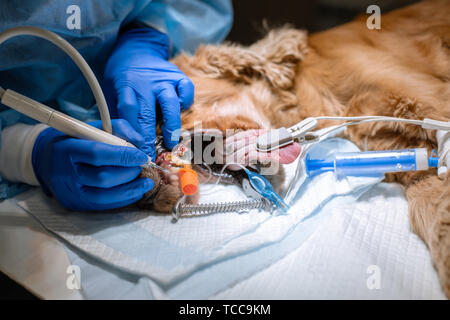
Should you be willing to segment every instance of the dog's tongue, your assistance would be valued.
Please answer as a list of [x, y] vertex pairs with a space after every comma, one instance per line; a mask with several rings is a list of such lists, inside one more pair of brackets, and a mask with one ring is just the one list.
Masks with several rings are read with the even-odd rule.
[[[270, 152], [261, 152], [256, 149], [256, 141], [258, 136], [267, 131], [263, 130], [250, 130], [246, 131], [240, 132], [226, 139], [225, 148], [227, 151], [226, 163], [232, 162], [241, 164], [245, 166], [254, 161], [257, 160], [264, 163], [266, 161], [274, 161], [283, 164], [288, 164], [294, 161], [299, 155], [301, 151], [301, 146], [297, 143], [293, 143], [279, 149], [274, 150]], [[239, 166], [230, 166], [230, 169], [239, 169]]]
[[301, 150], [301, 146], [297, 143], [293, 143], [279, 149], [279, 162], [282, 164], [288, 164], [293, 162], [300, 154]]

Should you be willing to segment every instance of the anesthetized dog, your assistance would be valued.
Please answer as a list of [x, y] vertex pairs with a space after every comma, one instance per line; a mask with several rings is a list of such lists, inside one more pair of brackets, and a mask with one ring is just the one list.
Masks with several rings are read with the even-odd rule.
[[[248, 47], [230, 44], [201, 46], [193, 56], [181, 54], [172, 61], [196, 84], [194, 105], [182, 114], [182, 127], [187, 130], [193, 130], [195, 121], [202, 120], [202, 128], [213, 128], [224, 132], [228, 129], [236, 129], [254, 136], [263, 130], [290, 126], [310, 116], [352, 116], [375, 115], [419, 119], [428, 118], [450, 122], [450, 2], [446, 0], [430, 0], [388, 13], [381, 17], [381, 29], [369, 30], [366, 25], [367, 16], [362, 16], [347, 24], [308, 36], [305, 31], [287, 28], [270, 31], [265, 38]], [[412, 228], [427, 244], [446, 295], [450, 297], [450, 177], [439, 179], [434, 168], [427, 171], [390, 174], [386, 175], [386, 182], [400, 182], [405, 188]], [[424, 147], [430, 152], [437, 147], [435, 131], [401, 123], [379, 122], [348, 127], [346, 137], [356, 143], [361, 149], [382, 150]], [[175, 176], [162, 178], [161, 188], [149, 192], [155, 194], [153, 205], [158, 211], [168, 211], [182, 195]], [[291, 155], [298, 154], [299, 148], [290, 149], [277, 160], [282, 162]], [[150, 170], [142, 173], [155, 179], [161, 179], [160, 173]], [[337, 122], [321, 121], [318, 125], [329, 126]], [[145, 198], [140, 204], [145, 206]]]

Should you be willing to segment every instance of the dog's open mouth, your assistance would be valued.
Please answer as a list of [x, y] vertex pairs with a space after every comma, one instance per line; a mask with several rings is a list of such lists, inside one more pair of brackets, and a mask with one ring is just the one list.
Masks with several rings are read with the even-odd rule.
[[[257, 152], [256, 147], [256, 138], [266, 130], [251, 130], [235, 132], [226, 136], [221, 131], [213, 129], [204, 129], [206, 130], [189, 131], [183, 134], [178, 145], [171, 150], [167, 150], [164, 146], [162, 137], [158, 137], [155, 146], [157, 156], [155, 163], [168, 170], [168, 173], [152, 168], [143, 169], [142, 175], [152, 179], [155, 183], [155, 187], [144, 196], [138, 203], [139, 208], [151, 209], [161, 212], [170, 212], [175, 204], [183, 195], [180, 185], [179, 172], [187, 167], [192, 168], [197, 174], [199, 184], [213, 183], [234, 184], [240, 185], [245, 174], [241, 168], [245, 167], [251, 170], [258, 171], [262, 168], [269, 168], [273, 163], [284, 164], [294, 161], [298, 156], [301, 149], [299, 145], [295, 143], [273, 152]], [[198, 194], [191, 194], [186, 197], [187, 202], [194, 203], [198, 202]]]

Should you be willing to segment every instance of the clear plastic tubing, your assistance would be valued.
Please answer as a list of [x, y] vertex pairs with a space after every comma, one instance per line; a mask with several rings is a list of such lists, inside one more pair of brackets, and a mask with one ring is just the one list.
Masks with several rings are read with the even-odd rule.
[[418, 148], [416, 149], [378, 151], [338, 153], [328, 159], [311, 159], [308, 155], [305, 160], [307, 174], [311, 176], [319, 174], [323, 172], [333, 171], [339, 179], [347, 176], [376, 176], [390, 172], [397, 172], [427, 170], [431, 167], [437, 167], [438, 163], [438, 158], [432, 155], [428, 157], [426, 148]]

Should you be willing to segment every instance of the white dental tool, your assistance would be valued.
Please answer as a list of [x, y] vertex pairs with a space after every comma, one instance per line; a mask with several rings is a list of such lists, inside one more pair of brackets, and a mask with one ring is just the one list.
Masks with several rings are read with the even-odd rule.
[[[106, 143], [111, 145], [132, 147], [136, 147], [127, 141], [74, 118], [18, 93], [10, 89], [4, 90], [0, 87], [0, 91], [1, 103], [39, 122], [43, 123], [72, 137]], [[167, 170], [153, 163], [149, 158], [148, 162], [143, 166], [148, 166], [167, 172]]]
[[68, 135], [73, 137], [101, 142], [119, 146], [134, 146], [128, 142], [105, 131], [96, 128], [81, 121], [71, 117], [14, 91], [10, 89], [4, 90], [0, 88], [1, 103], [37, 121], [47, 125]]
[[[82, 56], [65, 40], [53, 32], [43, 29], [29, 26], [12, 28], [0, 33], [0, 45], [5, 41], [13, 37], [21, 35], [33, 35], [48, 40], [60, 48], [71, 57], [74, 62], [80, 69], [90, 86], [96, 100], [102, 121], [103, 130], [98, 129], [72, 117], [60, 112], [10, 89], [5, 90], [0, 87], [0, 93], [1, 103], [37, 121], [48, 125], [72, 137], [96, 141], [106, 143], [112, 145], [134, 147], [134, 145], [112, 134], [111, 120], [104, 96], [100, 86], [94, 74], [89, 66]], [[153, 163], [149, 157], [147, 163], [142, 167], [152, 167], [168, 173], [168, 170]]]

